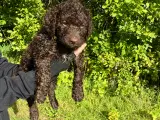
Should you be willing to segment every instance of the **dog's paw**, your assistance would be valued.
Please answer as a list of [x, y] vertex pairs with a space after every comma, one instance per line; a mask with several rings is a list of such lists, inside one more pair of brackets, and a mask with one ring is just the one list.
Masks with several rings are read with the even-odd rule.
[[72, 98], [77, 102], [83, 101], [82, 100], [84, 97], [83, 88], [81, 87], [76, 87], [72, 89]]
[[30, 118], [30, 120], [38, 120], [39, 116], [38, 117], [35, 113], [33, 117], [32, 115]]
[[30, 120], [38, 120], [39, 116], [39, 114], [38, 109], [36, 105], [33, 105], [30, 109]]

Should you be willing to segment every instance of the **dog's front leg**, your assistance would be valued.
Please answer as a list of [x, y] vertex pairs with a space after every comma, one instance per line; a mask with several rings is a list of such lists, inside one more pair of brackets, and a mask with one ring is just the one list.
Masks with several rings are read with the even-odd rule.
[[36, 59], [36, 76], [37, 84], [36, 95], [36, 99], [38, 103], [43, 103], [45, 101], [49, 88], [50, 85], [49, 85], [51, 81], [51, 58], [49, 57], [45, 57], [47, 58], [40, 59]]
[[57, 76], [52, 78], [52, 84], [51, 82], [50, 87], [48, 93], [49, 100], [51, 105], [53, 109], [58, 109], [58, 102], [56, 98], [55, 91], [57, 83]]
[[83, 99], [84, 95], [83, 88], [83, 84], [84, 70], [84, 57], [82, 52], [80, 55], [75, 58], [74, 63], [74, 78], [73, 83], [72, 94], [72, 98], [76, 101], [81, 101]]

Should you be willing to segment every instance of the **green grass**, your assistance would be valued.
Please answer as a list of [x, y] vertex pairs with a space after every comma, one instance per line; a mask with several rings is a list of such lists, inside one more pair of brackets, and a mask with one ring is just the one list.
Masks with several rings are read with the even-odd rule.
[[[85, 97], [83, 101], [78, 103], [76, 103], [72, 100], [71, 95], [71, 88], [67, 87], [63, 85], [61, 85], [56, 89], [57, 98], [59, 102], [59, 108], [57, 111], [52, 109], [49, 104], [47, 100], [44, 104], [40, 105], [39, 104], [40, 116], [40, 120], [159, 120], [160, 118], [160, 110], [159, 106], [155, 107], [156, 103], [156, 99], [155, 102], [150, 98], [153, 96], [146, 96], [146, 95], [139, 97], [134, 96], [130, 97], [115, 96], [111, 96], [106, 94], [104, 97], [100, 97], [91, 92], [92, 93], [89, 93], [85, 92]], [[9, 109], [11, 120], [29, 120], [29, 117], [28, 108], [26, 104], [26, 101], [19, 100], [18, 102], [18, 106], [19, 112], [15, 115], [12, 108]], [[156, 112], [156, 119], [153, 119], [154, 114], [153, 116], [152, 112]]]

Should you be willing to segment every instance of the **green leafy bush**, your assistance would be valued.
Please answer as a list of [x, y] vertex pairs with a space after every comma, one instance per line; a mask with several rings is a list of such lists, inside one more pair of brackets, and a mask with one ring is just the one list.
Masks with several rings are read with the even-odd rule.
[[160, 19], [160, 1], [156, 0], [152, 1], [140, 0], [126, 0], [122, 1], [118, 0], [107, 0], [96, 3], [102, 8], [97, 9], [96, 7], [97, 13], [92, 7], [93, 19], [95, 22], [94, 31], [90, 39], [89, 39], [87, 52], [88, 60], [88, 67], [87, 77], [90, 85], [87, 86], [92, 87], [92, 90], [96, 90], [99, 94], [106, 93], [103, 91], [116, 91], [115, 94], [131, 95], [140, 92], [143, 85], [156, 86], [159, 79], [158, 75], [159, 61], [159, 38], [158, 34], [160, 33], [159, 23]]
[[44, 13], [43, 3], [42, 5], [41, 0], [4, 0], [0, 2], [0, 29], [1, 27], [0, 36], [0, 43], [3, 44], [7, 44], [11, 45], [11, 51], [18, 51], [22, 52], [26, 47], [28, 45], [29, 41], [31, 41], [33, 36], [38, 30], [40, 28], [40, 24], [42, 20], [42, 17]]

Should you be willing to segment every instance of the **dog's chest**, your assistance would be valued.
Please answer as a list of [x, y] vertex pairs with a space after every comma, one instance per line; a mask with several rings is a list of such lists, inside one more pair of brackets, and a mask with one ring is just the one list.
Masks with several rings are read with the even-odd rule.
[[57, 46], [57, 58], [60, 59], [66, 59], [68, 55], [69, 54], [73, 51], [69, 49], [64, 46], [60, 45], [62, 46]]
[[56, 49], [56, 53], [54, 58], [53, 59], [59, 60], [66, 61], [68, 57], [68, 54], [72, 53], [71, 52], [71, 51], [63, 46], [57, 46]]

